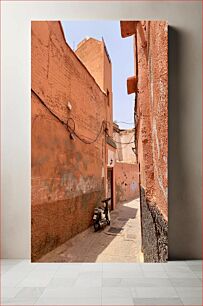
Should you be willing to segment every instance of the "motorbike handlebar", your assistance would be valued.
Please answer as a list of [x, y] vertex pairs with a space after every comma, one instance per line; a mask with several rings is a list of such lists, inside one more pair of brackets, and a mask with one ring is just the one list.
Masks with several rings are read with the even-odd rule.
[[106, 202], [107, 204], [109, 200], [110, 202], [111, 198], [112, 197], [106, 198], [100, 202], [105, 203]]

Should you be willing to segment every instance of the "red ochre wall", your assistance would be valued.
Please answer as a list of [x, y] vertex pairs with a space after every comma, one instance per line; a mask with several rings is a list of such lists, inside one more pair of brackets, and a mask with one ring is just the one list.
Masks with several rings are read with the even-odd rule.
[[168, 31], [167, 22], [157, 21], [145, 21], [141, 26], [146, 42], [145, 47], [141, 40], [141, 36], [137, 34], [138, 46], [138, 81], [137, 114], [138, 122], [136, 135], [138, 146], [138, 162], [140, 166], [141, 199], [143, 236], [143, 244], [145, 261], [164, 261], [167, 259], [168, 203], [168, 199], [167, 195], [168, 191]]
[[[112, 139], [113, 135], [113, 104], [112, 81], [112, 65], [111, 60], [106, 47], [105, 43], [103, 39], [101, 41], [94, 38], [86, 38], [80, 42], [77, 46], [75, 53], [91, 74], [95, 81], [101, 89], [107, 96], [106, 118], [107, 122], [108, 134]], [[115, 168], [113, 171], [113, 184], [112, 201], [111, 205], [114, 209], [116, 206], [115, 181]], [[108, 150], [116, 152], [115, 148], [111, 146], [106, 146], [106, 156], [108, 156]], [[106, 179], [106, 196], [110, 197], [108, 190], [108, 183]], [[104, 174], [107, 179], [107, 167]]]
[[112, 81], [112, 67], [111, 60], [108, 53], [104, 40], [100, 41], [96, 39], [92, 38], [87, 38], [78, 44], [77, 48], [75, 52], [77, 55], [87, 68], [97, 83], [104, 92], [108, 94], [108, 99], [106, 111], [107, 121], [109, 122], [108, 126], [109, 130], [108, 132], [110, 136], [113, 136], [113, 127], [112, 123], [113, 119], [113, 104]]
[[134, 163], [118, 162], [117, 160], [115, 167], [115, 178], [116, 198], [116, 203], [120, 203], [128, 201], [135, 199], [139, 197], [139, 176], [138, 165]]
[[[32, 220], [32, 261], [36, 260], [46, 253], [88, 227], [91, 223], [94, 208], [105, 194], [105, 171], [101, 169], [106, 166], [104, 133], [99, 137], [98, 141], [90, 145], [85, 144], [76, 138], [72, 140], [65, 126], [60, 123], [48, 110], [39, 99], [44, 102], [52, 112], [66, 122], [69, 117], [74, 118], [76, 131], [80, 136], [90, 139], [94, 139], [100, 130], [103, 119], [106, 119], [107, 109], [107, 96], [99, 87], [85, 67], [66, 43], [61, 27], [60, 22], [33, 21], [32, 26], [32, 94], [31, 98], [32, 104]], [[71, 105], [71, 111], [67, 109], [68, 101]], [[74, 122], [70, 121], [71, 127]]]
[[103, 42], [97, 40], [93, 38], [86, 38], [78, 44], [77, 48], [75, 52], [77, 55], [87, 68], [88, 70], [94, 78], [97, 83], [100, 87], [100, 88], [104, 89], [104, 71], [103, 50]]
[[168, 206], [167, 196], [168, 178], [167, 172], [168, 168], [167, 158], [168, 154], [168, 57], [168, 39], [167, 22], [154, 22], [152, 21], [143, 23], [143, 28], [147, 42], [147, 48], [143, 48], [138, 34], [138, 62], [139, 60], [138, 85], [139, 90], [138, 99], [138, 116], [141, 117], [138, 132], [138, 138], [140, 137], [141, 141], [138, 147], [140, 160], [141, 172], [141, 180], [143, 185], [146, 189], [146, 195], [150, 202], [155, 202], [167, 220]]
[[153, 106], [152, 125], [152, 146], [154, 165], [154, 179], [155, 177], [154, 186], [157, 206], [158, 206], [165, 219], [168, 220], [168, 26], [167, 22], [160, 22], [156, 23], [152, 22], [151, 27], [150, 50], [149, 55], [150, 61], [149, 68], [151, 72], [150, 75], [150, 101]]

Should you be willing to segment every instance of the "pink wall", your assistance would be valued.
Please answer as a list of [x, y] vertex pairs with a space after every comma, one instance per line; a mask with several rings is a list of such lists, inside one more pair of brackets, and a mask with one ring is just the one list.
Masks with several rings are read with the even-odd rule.
[[116, 196], [116, 203], [120, 203], [125, 201], [129, 201], [131, 200], [139, 197], [139, 175], [138, 166], [137, 164], [121, 162], [116, 162], [115, 169], [115, 176]]

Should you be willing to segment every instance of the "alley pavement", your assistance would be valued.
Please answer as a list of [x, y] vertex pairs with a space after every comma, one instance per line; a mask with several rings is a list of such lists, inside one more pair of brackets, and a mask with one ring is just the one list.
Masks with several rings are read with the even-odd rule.
[[74, 237], [52, 251], [48, 253], [39, 260], [41, 262], [103, 262], [124, 263], [143, 262], [143, 256], [141, 250], [141, 236], [140, 213], [140, 204], [139, 199], [140, 198], [118, 205], [116, 209], [111, 212], [111, 224], [95, 233], [93, 226], [89, 227], [88, 229]]

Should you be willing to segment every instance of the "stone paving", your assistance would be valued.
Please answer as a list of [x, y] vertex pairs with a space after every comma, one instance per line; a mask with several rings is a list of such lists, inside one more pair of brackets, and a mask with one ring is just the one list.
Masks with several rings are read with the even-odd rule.
[[43, 262], [112, 262], [116, 263], [117, 262], [143, 262], [143, 255], [141, 251], [141, 237], [140, 214], [140, 207], [139, 198], [128, 202], [118, 205], [116, 209], [111, 212], [111, 225], [104, 228], [95, 233], [93, 226], [69, 240], [68, 241], [44, 256], [38, 261]]

